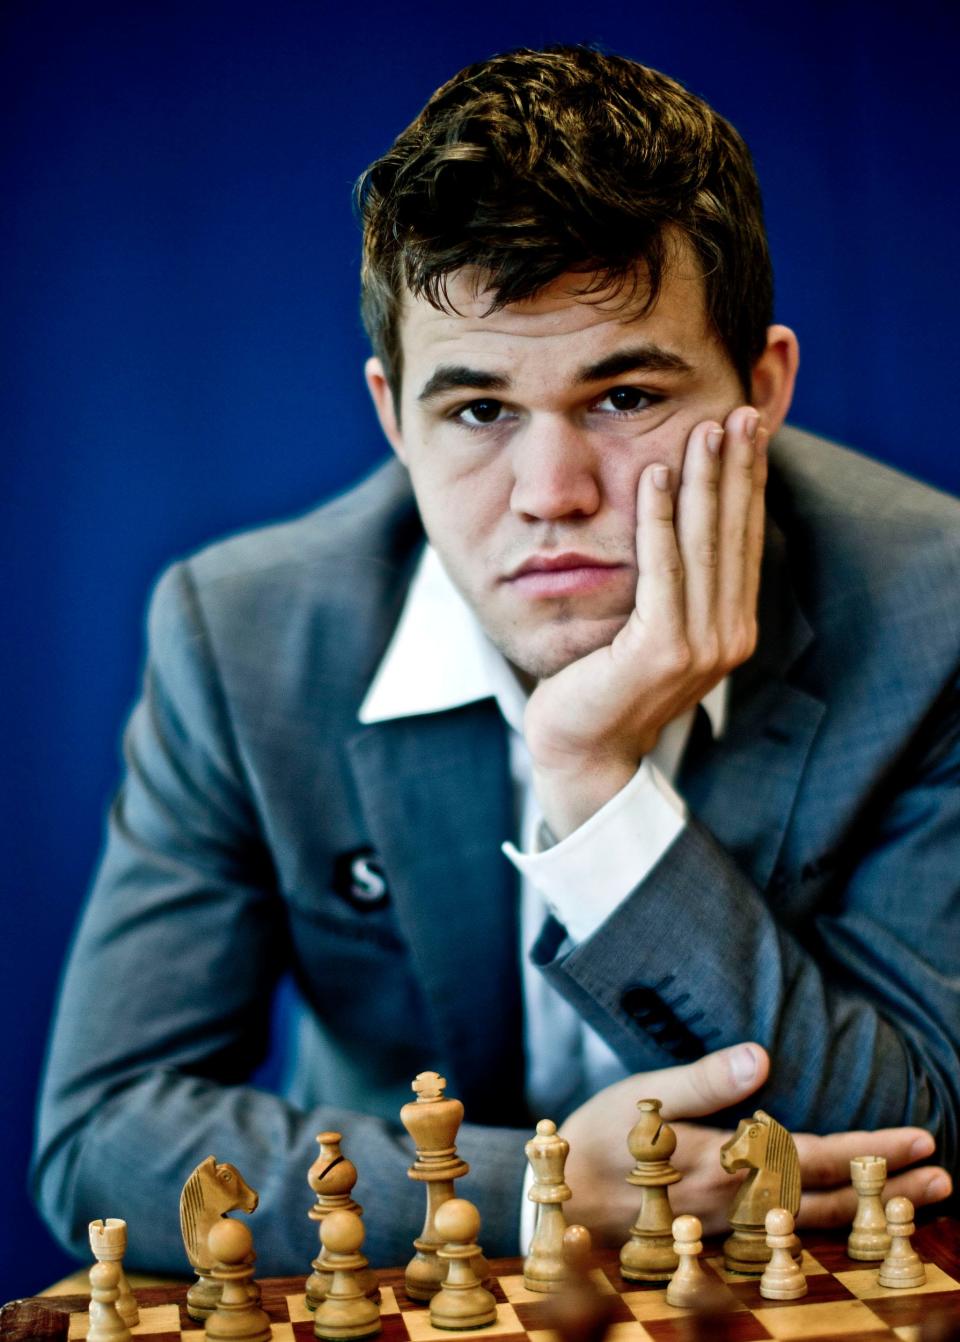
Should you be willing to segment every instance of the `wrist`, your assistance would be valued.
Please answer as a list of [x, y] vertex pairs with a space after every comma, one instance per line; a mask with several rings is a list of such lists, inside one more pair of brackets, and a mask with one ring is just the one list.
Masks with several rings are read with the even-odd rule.
[[533, 785], [546, 825], [558, 842], [582, 825], [618, 794], [633, 778], [639, 766], [639, 760], [594, 758], [569, 763], [561, 769], [547, 769], [534, 764]]

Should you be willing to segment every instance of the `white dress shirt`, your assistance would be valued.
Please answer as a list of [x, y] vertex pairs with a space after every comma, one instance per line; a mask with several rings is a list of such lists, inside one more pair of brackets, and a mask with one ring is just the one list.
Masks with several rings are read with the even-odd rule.
[[[564, 926], [570, 946], [587, 939], [660, 859], [686, 825], [687, 808], [672, 786], [693, 720], [692, 710], [666, 725], [652, 754], [643, 760], [631, 782], [567, 838], [542, 852], [536, 846], [542, 818], [533, 788], [531, 761], [521, 729], [527, 695], [507, 662], [488, 637], [468, 604], [450, 580], [435, 550], [427, 546], [413, 578], [398, 625], [359, 711], [360, 722], [368, 723], [447, 710], [488, 697], [494, 698], [509, 729], [509, 749], [518, 847], [506, 840], [502, 848], [521, 876], [521, 966], [524, 1008], [527, 1097], [532, 1113], [560, 1121], [585, 1098], [627, 1074], [618, 1058], [534, 967], [528, 955], [549, 912]], [[726, 680], [704, 697], [703, 705], [716, 736], [724, 729], [727, 695]]]

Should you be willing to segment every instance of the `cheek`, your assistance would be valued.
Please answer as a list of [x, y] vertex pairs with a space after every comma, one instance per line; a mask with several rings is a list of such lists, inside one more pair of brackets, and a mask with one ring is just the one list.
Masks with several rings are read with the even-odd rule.
[[492, 462], [482, 467], [432, 455], [428, 458], [417, 454], [410, 463], [411, 480], [428, 533], [439, 542], [442, 537], [448, 550], [464, 550], [496, 531], [501, 519], [508, 515], [511, 483], [509, 472]]

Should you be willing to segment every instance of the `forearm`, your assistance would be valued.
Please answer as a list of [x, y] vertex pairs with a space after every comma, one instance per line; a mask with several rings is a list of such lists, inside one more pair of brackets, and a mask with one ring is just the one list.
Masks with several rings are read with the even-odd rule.
[[[42, 1153], [35, 1168], [35, 1194], [52, 1229], [67, 1249], [85, 1256], [88, 1221], [106, 1215], [122, 1215], [129, 1225], [128, 1267], [175, 1273], [189, 1271], [179, 1229], [178, 1198], [189, 1172], [209, 1153], [235, 1164], [261, 1198], [252, 1226], [261, 1275], [305, 1273], [318, 1247], [315, 1225], [306, 1215], [313, 1199], [305, 1176], [317, 1153], [316, 1134], [332, 1128], [344, 1134], [344, 1151], [359, 1169], [355, 1196], [363, 1207], [367, 1235], [364, 1251], [376, 1266], [406, 1263], [424, 1219], [424, 1190], [405, 1174], [414, 1157], [411, 1145], [400, 1124], [327, 1105], [302, 1113], [277, 1096], [245, 1086], [229, 1086], [157, 1068], [102, 1101], [83, 1122]], [[473, 1168], [457, 1191], [477, 1202], [483, 1219], [482, 1244], [491, 1256], [516, 1252], [525, 1133], [463, 1124], [457, 1146]]]
[[699, 1047], [714, 1049], [752, 1037], [771, 1053], [771, 1076], [759, 1100], [794, 1126], [820, 1131], [917, 1123], [934, 1130], [945, 1162], [956, 1159], [956, 990], [919, 958], [871, 924], [870, 932], [882, 941], [868, 956], [853, 920], [822, 918], [805, 944], [776, 919], [757, 889], [705, 830], [692, 821], [644, 882], [589, 939], [558, 959], [546, 935], [535, 952], [548, 976], [635, 1071], [691, 1058]]

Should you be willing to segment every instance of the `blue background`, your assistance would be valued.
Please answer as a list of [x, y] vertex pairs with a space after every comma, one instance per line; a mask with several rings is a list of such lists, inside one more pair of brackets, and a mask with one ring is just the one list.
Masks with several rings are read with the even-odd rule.
[[[954, 492], [960, 490], [953, 404], [957, 383], [957, 5], [639, 3], [491, 0], [481, 6], [194, 3], [6, 3], [0, 14], [2, 29], [2, 396], [3, 722], [4, 913], [0, 970], [0, 1131], [4, 1196], [0, 1227], [0, 1300], [39, 1289], [71, 1266], [39, 1224], [25, 1189], [33, 1102], [57, 974], [101, 839], [103, 809], [117, 778], [119, 731], [139, 678], [143, 605], [152, 579], [165, 561], [218, 534], [300, 509], [354, 479], [383, 452], [360, 377], [365, 348], [356, 309], [358, 237], [349, 202], [352, 179], [416, 113], [432, 89], [465, 63], [513, 45], [595, 40], [677, 75], [735, 122], [753, 148], [765, 194], [778, 282], [777, 315], [797, 328], [804, 356], [793, 421], [842, 439]], [[314, 1250], [305, 1220], [304, 1266]]]

